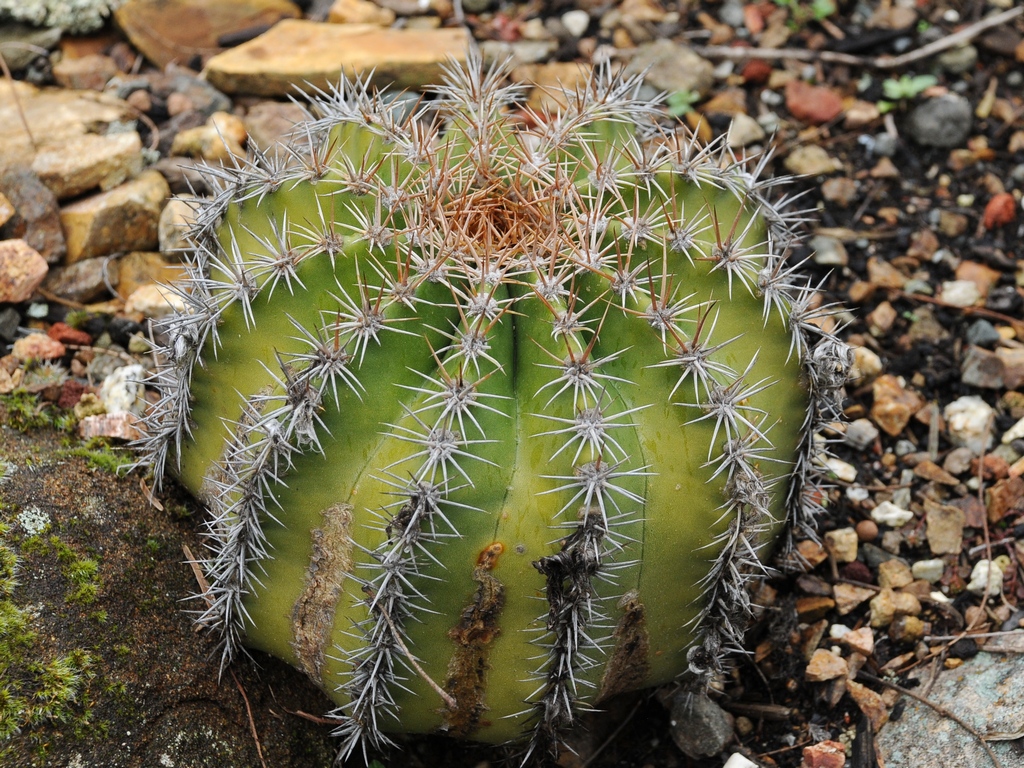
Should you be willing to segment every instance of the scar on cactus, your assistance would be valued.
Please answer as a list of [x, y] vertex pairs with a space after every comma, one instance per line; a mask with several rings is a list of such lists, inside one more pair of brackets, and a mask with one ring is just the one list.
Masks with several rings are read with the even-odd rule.
[[196, 208], [190, 278], [178, 291], [185, 309], [163, 323], [155, 387], [162, 396], [146, 417], [145, 461], [160, 479], [169, 471], [209, 506], [206, 605], [198, 621], [219, 636], [224, 666], [249, 646], [299, 666], [334, 700], [341, 757], [392, 743], [388, 734], [441, 732], [490, 743], [521, 741], [528, 756], [554, 747], [581, 712], [620, 692], [684, 679], [698, 688], [710, 683], [740, 644], [753, 609], [751, 590], [784, 526], [807, 528], [821, 497], [819, 426], [838, 417], [850, 355], [830, 330], [829, 313], [788, 258], [800, 218], [771, 199], [780, 180], [761, 178], [765, 160], [738, 160], [722, 145], [705, 146], [658, 121], [658, 109], [637, 96], [640, 83], [600, 66], [559, 115], [523, 117], [505, 67], [486, 68], [472, 55], [467, 65], [450, 64], [443, 83], [409, 115], [356, 80], [318, 94], [285, 152], [260, 155], [242, 168], [211, 171], [219, 192]]

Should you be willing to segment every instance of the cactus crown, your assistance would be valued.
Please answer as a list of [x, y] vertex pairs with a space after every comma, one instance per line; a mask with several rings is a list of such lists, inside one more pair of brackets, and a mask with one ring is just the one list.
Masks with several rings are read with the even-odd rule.
[[768, 200], [774, 181], [759, 178], [762, 167], [658, 126], [656, 110], [637, 96], [640, 83], [600, 66], [559, 115], [516, 120], [507, 108], [520, 92], [503, 84], [508, 69], [452, 64], [434, 97], [409, 113], [351, 80], [313, 99], [308, 120], [284, 153], [258, 156], [244, 168], [216, 171], [220, 192], [197, 208], [191, 278], [178, 292], [185, 309], [166, 322], [155, 385], [163, 396], [147, 417], [146, 459], [160, 478], [169, 467], [210, 506], [207, 607], [200, 620], [220, 633], [225, 664], [246, 644], [272, 652], [306, 670], [337, 702], [342, 754], [388, 743], [387, 731], [439, 731], [498, 743], [530, 732], [528, 752], [553, 743], [579, 710], [615, 693], [688, 675], [704, 685], [720, 670], [725, 651], [738, 648], [751, 608], [748, 583], [764, 573], [763, 552], [786, 516], [803, 526], [817, 503], [811, 438], [821, 421], [836, 419], [848, 358], [787, 258], [796, 218]]

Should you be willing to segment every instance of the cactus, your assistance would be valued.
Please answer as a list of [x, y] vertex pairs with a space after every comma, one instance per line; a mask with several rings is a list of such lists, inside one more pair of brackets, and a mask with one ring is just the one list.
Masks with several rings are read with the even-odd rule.
[[163, 395], [146, 418], [145, 459], [159, 479], [168, 470], [209, 506], [206, 604], [199, 621], [219, 634], [224, 665], [246, 646], [270, 652], [306, 672], [335, 701], [342, 756], [391, 743], [388, 734], [440, 732], [494, 744], [522, 740], [528, 753], [552, 747], [580, 713], [612, 695], [685, 677], [699, 687], [720, 672], [728, 651], [738, 649], [752, 608], [749, 588], [786, 519], [805, 526], [820, 497], [812, 438], [819, 424], [836, 418], [848, 356], [787, 257], [797, 218], [768, 201], [775, 182], [758, 178], [763, 168], [659, 126], [657, 109], [637, 96], [639, 83], [600, 67], [558, 116], [516, 119], [506, 106], [520, 96], [503, 67], [486, 68], [473, 56], [465, 66], [451, 64], [435, 96], [408, 114], [355, 80], [316, 95], [288, 151], [217, 173], [219, 193], [197, 209], [190, 280], [178, 291], [186, 310], [166, 321], [154, 385]]

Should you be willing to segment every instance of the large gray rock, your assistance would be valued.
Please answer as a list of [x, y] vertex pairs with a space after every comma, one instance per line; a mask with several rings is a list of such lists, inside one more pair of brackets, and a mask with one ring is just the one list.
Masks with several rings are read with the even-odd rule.
[[[1024, 760], [1012, 741], [1024, 737], [1024, 698], [1019, 694], [1024, 687], [1024, 656], [1019, 653], [1004, 654], [983, 652], [968, 660], [956, 670], [941, 670], [926, 698], [953, 713], [986, 737], [1005, 768], [1024, 768]], [[906, 706], [901, 717], [883, 726], [878, 735], [878, 743], [887, 766], [987, 766], [992, 764], [979, 741], [954, 721], [938, 714], [934, 709], [905, 696]], [[923, 667], [919, 677], [926, 681], [930, 675], [930, 667]]]

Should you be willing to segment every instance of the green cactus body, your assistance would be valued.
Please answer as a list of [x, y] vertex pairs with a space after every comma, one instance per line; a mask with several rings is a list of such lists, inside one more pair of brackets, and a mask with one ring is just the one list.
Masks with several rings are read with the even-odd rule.
[[654, 111], [634, 97], [636, 85], [600, 72], [562, 115], [532, 126], [514, 123], [504, 109], [514, 92], [473, 60], [465, 70], [453, 67], [438, 99], [407, 119], [356, 84], [323, 96], [287, 158], [265, 158], [224, 177], [220, 196], [199, 210], [192, 281], [182, 295], [189, 310], [168, 322], [164, 365], [154, 383], [165, 395], [149, 417], [148, 451], [159, 476], [170, 463], [182, 481], [211, 507], [208, 608], [201, 620], [222, 633], [225, 662], [245, 643], [303, 668], [336, 702], [343, 751], [387, 743], [387, 732], [444, 732], [481, 741], [506, 742], [533, 733], [532, 746], [552, 743], [578, 712], [618, 692], [664, 683], [685, 674], [706, 683], [739, 640], [750, 609], [747, 587], [788, 513], [806, 514], [812, 431], [833, 413], [847, 362], [843, 347], [820, 328], [808, 288], [797, 285], [785, 259], [787, 220], [765, 201], [766, 186], [746, 164], [654, 129]]

